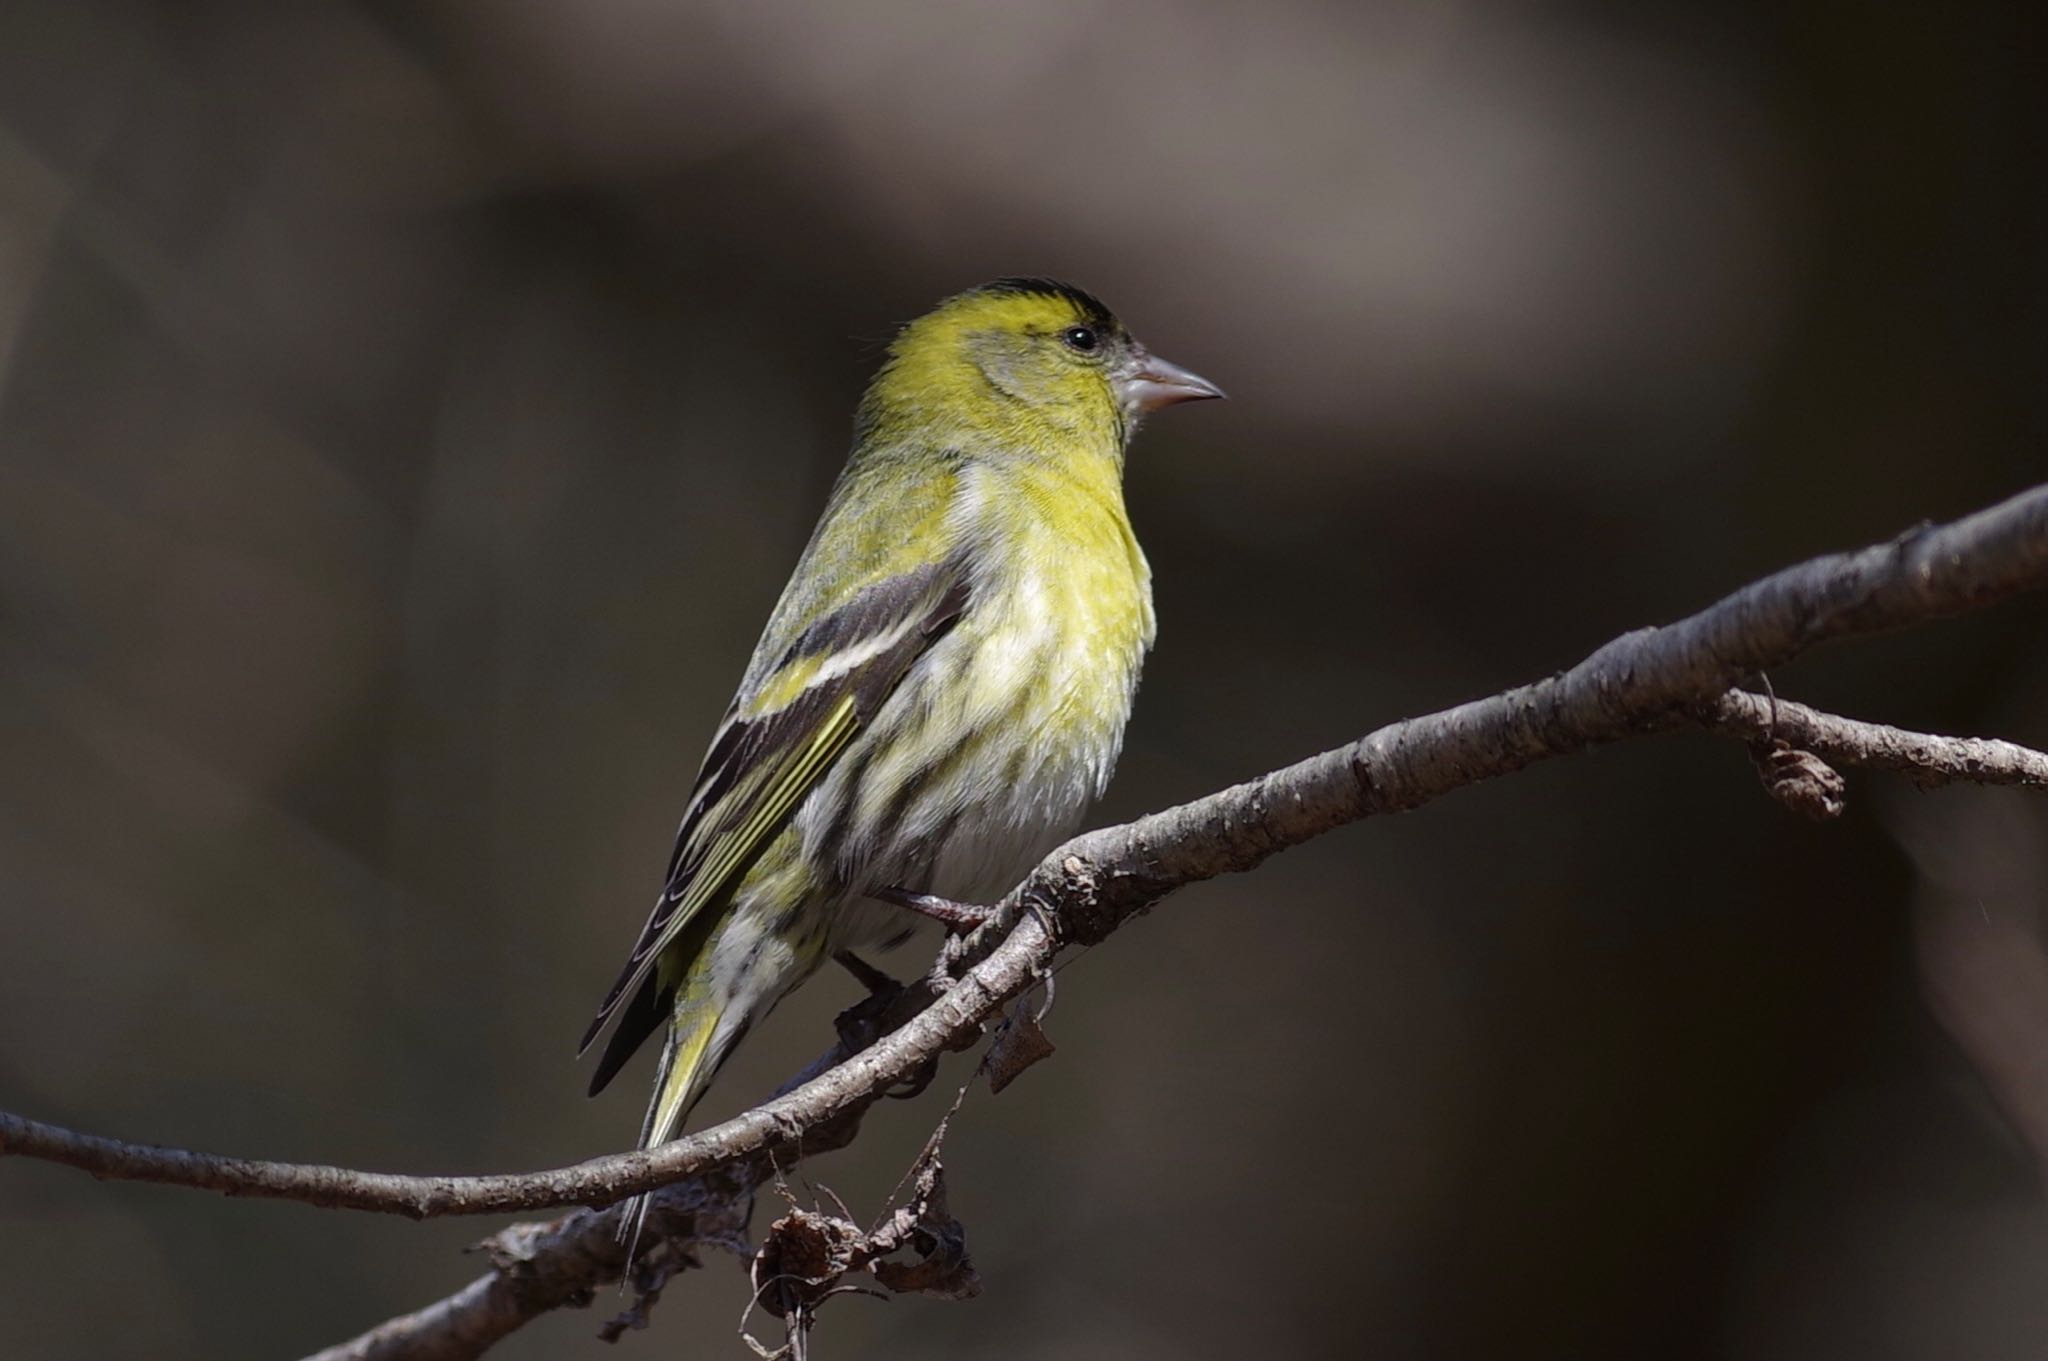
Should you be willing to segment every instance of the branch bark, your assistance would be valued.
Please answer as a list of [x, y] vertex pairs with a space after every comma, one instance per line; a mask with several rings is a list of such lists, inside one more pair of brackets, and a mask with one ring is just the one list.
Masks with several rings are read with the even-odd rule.
[[[1366, 816], [1409, 810], [1455, 790], [1620, 738], [1694, 724], [1757, 738], [1756, 697], [1730, 691], [1745, 677], [1782, 664], [1818, 644], [1902, 627], [1981, 607], [2048, 582], [2048, 485], [1942, 527], [1924, 526], [1883, 545], [1814, 559], [1769, 576], [1672, 625], [1624, 634], [1553, 678], [1379, 729], [1355, 742], [1175, 808], [1078, 837], [1050, 855], [1004, 901], [994, 919], [948, 954], [945, 991], [879, 1041], [791, 1091], [726, 1123], [652, 1150], [617, 1154], [546, 1172], [482, 1176], [407, 1176], [230, 1158], [123, 1143], [0, 1114], [0, 1153], [44, 1158], [108, 1176], [423, 1217], [608, 1204], [641, 1191], [772, 1157], [787, 1163], [831, 1122], [853, 1120], [879, 1095], [949, 1050], [969, 1046], [1006, 1003], [1033, 986], [1063, 945], [1096, 943], [1176, 889], [1224, 873], [1249, 870], [1276, 852]], [[2048, 757], [2010, 744], [1939, 738], [1863, 724], [1780, 702], [1779, 733], [1849, 763], [1901, 768], [1940, 778], [2036, 784]], [[434, 1310], [443, 1333], [504, 1296], [482, 1280]], [[548, 1269], [554, 1257], [525, 1264], [528, 1275]], [[405, 1355], [475, 1355], [414, 1349]]]

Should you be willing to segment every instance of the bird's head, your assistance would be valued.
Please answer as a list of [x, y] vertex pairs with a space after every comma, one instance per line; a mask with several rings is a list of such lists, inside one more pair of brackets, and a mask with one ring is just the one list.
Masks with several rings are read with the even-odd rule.
[[1112, 439], [1119, 450], [1142, 415], [1169, 404], [1224, 396], [1217, 386], [1148, 352], [1098, 299], [1078, 287], [1041, 278], [1004, 278], [952, 297], [904, 328], [890, 348], [890, 357], [870, 391], [863, 418], [926, 420], [980, 430], [1007, 431], [1045, 427], [1067, 434]]

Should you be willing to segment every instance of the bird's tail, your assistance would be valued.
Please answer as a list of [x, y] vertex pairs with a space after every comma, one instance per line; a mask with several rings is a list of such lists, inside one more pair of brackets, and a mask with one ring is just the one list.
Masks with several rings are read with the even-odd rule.
[[[642, 1126], [640, 1148], [652, 1148], [673, 1138], [744, 1029], [744, 1022], [737, 1026], [725, 1024], [729, 1013], [694, 970], [680, 992], [669, 1031], [661, 1053], [653, 1095]], [[650, 1200], [648, 1193], [634, 1197], [620, 1221], [619, 1236], [630, 1243], [626, 1264], [629, 1271]]]

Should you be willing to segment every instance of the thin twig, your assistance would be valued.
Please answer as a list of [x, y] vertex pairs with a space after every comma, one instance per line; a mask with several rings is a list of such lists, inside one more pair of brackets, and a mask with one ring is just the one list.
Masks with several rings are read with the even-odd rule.
[[1771, 699], [1741, 690], [1730, 690], [1713, 704], [1706, 719], [1713, 728], [1754, 741], [1781, 740], [1840, 765], [1905, 772], [1925, 787], [1954, 782], [2048, 788], [2048, 754], [2004, 740], [1933, 735], [1832, 715], [1792, 701]]

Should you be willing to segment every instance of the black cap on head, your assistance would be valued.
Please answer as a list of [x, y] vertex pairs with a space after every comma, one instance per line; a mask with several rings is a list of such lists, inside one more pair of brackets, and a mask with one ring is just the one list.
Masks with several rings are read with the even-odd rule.
[[1018, 276], [996, 279], [973, 290], [979, 293], [1040, 295], [1060, 298], [1075, 306], [1091, 324], [1107, 328], [1118, 325], [1115, 316], [1100, 299], [1080, 287], [1050, 278]]

